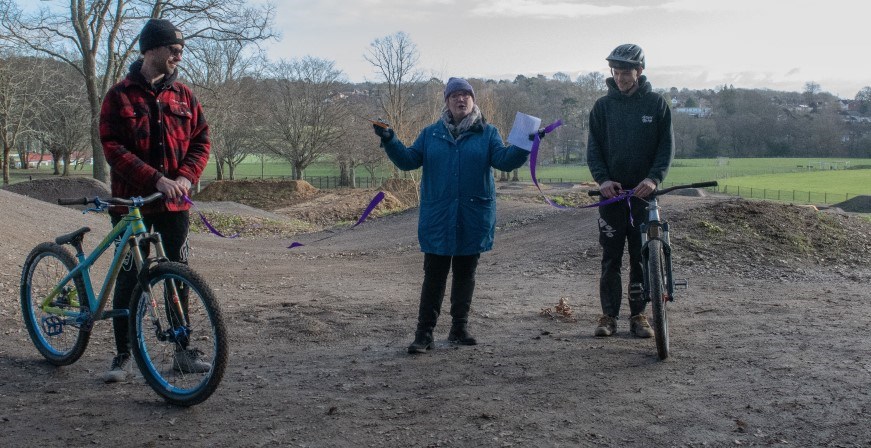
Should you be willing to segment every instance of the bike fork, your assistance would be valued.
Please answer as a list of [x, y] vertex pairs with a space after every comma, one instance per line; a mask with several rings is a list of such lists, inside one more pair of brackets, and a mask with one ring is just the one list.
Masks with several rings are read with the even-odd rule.
[[[676, 288], [687, 289], [688, 283], [686, 279], [681, 279], [675, 280], [673, 276], [671, 251], [668, 222], [657, 222], [653, 237], [662, 243], [664, 275], [666, 283], [666, 294], [665, 301], [674, 302], [674, 292]], [[650, 255], [649, 250], [649, 237], [647, 232], [648, 224], [643, 224], [641, 229], [642, 245], [642, 262], [646, 273]], [[650, 302], [650, 296], [649, 275], [645, 275], [643, 283], [639, 286], [642, 288], [642, 299], [646, 302]], [[630, 286], [630, 300], [633, 287], [639, 287], [635, 284]]]
[[[148, 295], [150, 303], [149, 317], [158, 340], [179, 343], [185, 345], [189, 335], [187, 316], [180, 298], [179, 285], [172, 279], [165, 280], [163, 299], [167, 314], [178, 317], [178, 322], [171, 320], [167, 322], [167, 329], [163, 329], [162, 319], [158, 312], [161, 308], [158, 303], [159, 298], [155, 296], [147, 277], [152, 265], [168, 260], [163, 247], [160, 234], [153, 233], [139, 239], [135, 244], [131, 244], [134, 249], [134, 255], [139, 270], [138, 281], [143, 292]], [[139, 248], [139, 243], [145, 242], [154, 246], [155, 256], [144, 259]]]

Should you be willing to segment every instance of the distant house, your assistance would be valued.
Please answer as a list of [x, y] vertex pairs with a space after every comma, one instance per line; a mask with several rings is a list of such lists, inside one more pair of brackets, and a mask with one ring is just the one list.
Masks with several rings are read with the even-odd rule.
[[674, 113], [689, 115], [698, 118], [705, 118], [711, 115], [712, 109], [708, 107], [679, 107], [674, 109]]
[[852, 123], [871, 123], [871, 116], [866, 116], [861, 114], [857, 111], [850, 110], [845, 112], [841, 112], [841, 114], [844, 118], [844, 121]]
[[[27, 155], [27, 166], [31, 168], [46, 167], [51, 166], [53, 162], [51, 155], [47, 153], [45, 154], [32, 153]], [[71, 164], [76, 164], [77, 162], [80, 164], [93, 164], [93, 158], [87, 156], [83, 153], [71, 153], [70, 158]], [[10, 154], [11, 166], [18, 168], [22, 168], [23, 164], [20, 162], [18, 154]], [[63, 159], [59, 162], [63, 165]]]
[[[46, 154], [41, 156], [40, 154], [28, 154], [26, 163], [28, 167], [32, 168], [36, 168], [40, 166], [50, 166], [52, 162], [51, 154]], [[12, 165], [18, 168], [23, 168], [24, 164], [20, 162], [20, 158], [18, 154], [13, 154], [10, 156], [12, 160]]]

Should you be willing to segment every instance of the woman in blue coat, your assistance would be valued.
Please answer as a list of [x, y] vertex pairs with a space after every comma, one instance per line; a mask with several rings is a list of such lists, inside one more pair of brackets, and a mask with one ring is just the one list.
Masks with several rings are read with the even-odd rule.
[[424, 274], [415, 340], [408, 348], [408, 353], [423, 353], [433, 347], [433, 329], [437, 322], [446, 288], [448, 273], [453, 269], [451, 304], [452, 325], [448, 338], [449, 342], [462, 345], [475, 345], [476, 341], [467, 330], [468, 316], [475, 284], [475, 274], [480, 254], [492, 248], [495, 229], [496, 197], [492, 167], [508, 172], [522, 166], [530, 152], [515, 146], [505, 146], [498, 130], [487, 122], [476, 104], [472, 86], [464, 79], [450, 77], [444, 91], [445, 106], [440, 120], [423, 129], [413, 144], [408, 148], [397, 138], [392, 130], [375, 126], [375, 132], [381, 139], [387, 154], [393, 163], [402, 170], [413, 170], [422, 167], [418, 231], [419, 242], [424, 256]]

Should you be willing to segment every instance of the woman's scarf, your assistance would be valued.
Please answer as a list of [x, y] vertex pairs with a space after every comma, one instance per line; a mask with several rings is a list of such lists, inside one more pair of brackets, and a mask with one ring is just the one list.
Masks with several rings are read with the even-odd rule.
[[443, 108], [441, 119], [454, 138], [456, 139], [480, 122], [483, 122], [483, 117], [481, 112], [477, 105], [474, 105], [471, 113], [464, 118], [460, 123], [456, 125], [452, 124], [452, 116], [447, 106]]

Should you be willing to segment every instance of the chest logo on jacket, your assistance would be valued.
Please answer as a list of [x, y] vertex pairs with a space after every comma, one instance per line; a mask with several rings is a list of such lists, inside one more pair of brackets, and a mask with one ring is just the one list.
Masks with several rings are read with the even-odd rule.
[[642, 117], [642, 123], [652, 123], [653, 121], [653, 116], [645, 115], [643, 116]]

